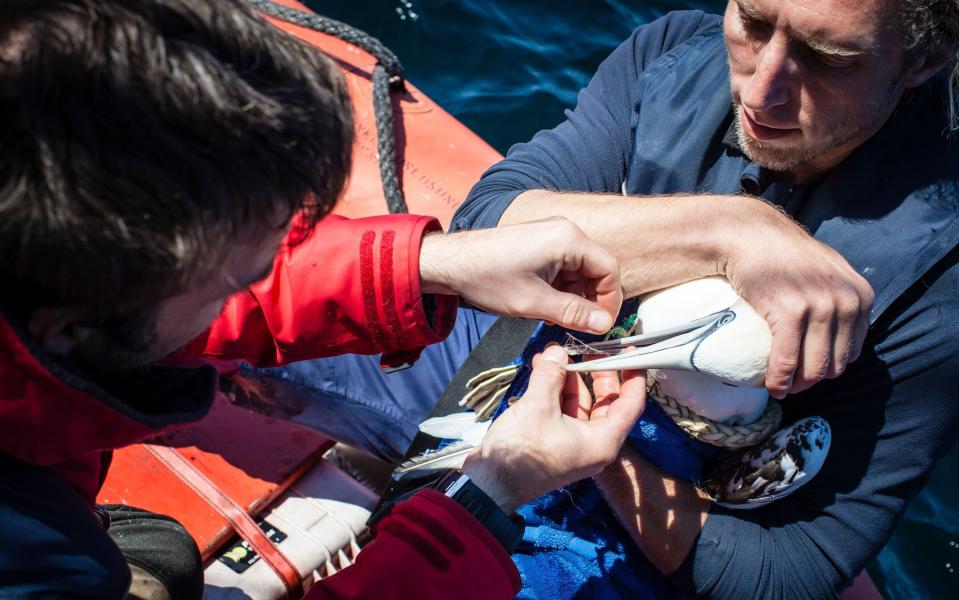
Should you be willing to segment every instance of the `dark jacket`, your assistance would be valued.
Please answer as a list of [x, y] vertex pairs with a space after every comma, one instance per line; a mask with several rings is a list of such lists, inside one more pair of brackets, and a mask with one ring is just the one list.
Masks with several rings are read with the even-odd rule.
[[[907, 505], [926, 482], [936, 461], [954, 444], [959, 430], [959, 279], [959, 146], [944, 135], [946, 108], [941, 80], [911, 92], [884, 128], [814, 186], [788, 187], [745, 157], [729, 134], [732, 117], [728, 69], [720, 18], [697, 12], [676, 12], [639, 29], [605, 61], [563, 124], [511, 149], [507, 158], [486, 173], [454, 217], [453, 228], [493, 227], [511, 201], [525, 190], [536, 189], [641, 195], [681, 193], [752, 194], [780, 204], [820, 240], [834, 247], [873, 285], [877, 298], [863, 355], [838, 380], [826, 381], [784, 402], [787, 421], [818, 414], [828, 420], [834, 433], [831, 453], [818, 477], [794, 495], [760, 510], [741, 512], [715, 507], [686, 562], [670, 579], [687, 591], [722, 598], [765, 597], [820, 598], [834, 596], [881, 550]], [[642, 230], [636, 229], [636, 244], [642, 244]]]

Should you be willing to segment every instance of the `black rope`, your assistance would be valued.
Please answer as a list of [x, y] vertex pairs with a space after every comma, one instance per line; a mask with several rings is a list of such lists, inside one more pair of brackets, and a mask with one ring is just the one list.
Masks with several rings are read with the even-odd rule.
[[257, 9], [269, 16], [332, 36], [352, 44], [371, 54], [377, 61], [372, 73], [372, 95], [377, 134], [377, 146], [381, 179], [389, 212], [396, 214], [408, 212], [396, 169], [394, 117], [391, 95], [391, 91], [405, 91], [405, 78], [403, 68], [395, 54], [378, 40], [366, 33], [340, 21], [280, 5], [270, 0], [247, 0]]

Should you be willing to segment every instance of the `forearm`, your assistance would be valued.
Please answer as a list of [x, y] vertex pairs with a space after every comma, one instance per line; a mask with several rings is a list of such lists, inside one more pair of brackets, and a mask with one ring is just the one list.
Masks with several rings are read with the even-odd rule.
[[611, 252], [619, 262], [626, 297], [713, 275], [725, 275], [726, 262], [741, 240], [737, 239], [748, 227], [750, 231], [764, 221], [775, 227], [792, 226], [776, 209], [759, 200], [742, 196], [693, 196], [627, 197], [616, 195], [550, 192], [541, 190], [531, 190], [518, 196], [504, 213], [498, 225], [504, 225], [562, 215], [575, 223], [593, 240]]
[[596, 479], [599, 487], [618, 519], [641, 550], [662, 573], [670, 574], [680, 566], [688, 555], [708, 517], [710, 502], [689, 482], [665, 474], [628, 446], [624, 446], [620, 458], [602, 472]]
[[[423, 239], [420, 253], [419, 270], [421, 291], [425, 294], [459, 295], [454, 282], [460, 279], [467, 279], [475, 275], [482, 261], [468, 244], [458, 243], [457, 234], [435, 234], [427, 234]], [[463, 254], [470, 255], [465, 258]]]

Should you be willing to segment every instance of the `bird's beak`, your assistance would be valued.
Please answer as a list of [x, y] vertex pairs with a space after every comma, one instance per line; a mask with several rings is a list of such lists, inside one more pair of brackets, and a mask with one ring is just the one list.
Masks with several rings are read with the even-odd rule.
[[[736, 318], [736, 314], [733, 310], [727, 309], [682, 325], [661, 330], [605, 342], [601, 342], [567, 350], [571, 355], [590, 354], [611, 354], [603, 358], [565, 365], [566, 371], [579, 372], [649, 369], [672, 369], [698, 371], [695, 362], [695, 352], [699, 345], [710, 335]], [[633, 350], [625, 351], [626, 347], [639, 347]]]

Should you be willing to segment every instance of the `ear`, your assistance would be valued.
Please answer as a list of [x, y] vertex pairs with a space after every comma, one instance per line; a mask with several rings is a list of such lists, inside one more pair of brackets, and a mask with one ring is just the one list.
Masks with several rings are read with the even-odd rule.
[[949, 62], [950, 56], [948, 52], [941, 52], [928, 55], [920, 59], [906, 72], [903, 83], [906, 88], [914, 88], [920, 86], [925, 83], [943, 68]]
[[42, 307], [34, 310], [30, 315], [27, 321], [27, 329], [34, 339], [45, 352], [60, 356], [68, 356], [94, 332], [91, 328], [81, 324], [81, 316], [78, 311], [60, 307]]

